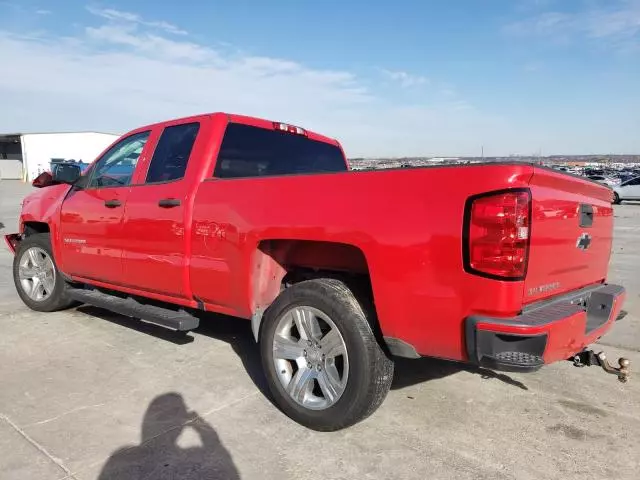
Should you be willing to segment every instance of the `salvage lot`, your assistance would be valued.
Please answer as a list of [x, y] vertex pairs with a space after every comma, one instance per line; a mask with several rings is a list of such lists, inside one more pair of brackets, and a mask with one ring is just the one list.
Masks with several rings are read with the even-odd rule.
[[[280, 413], [267, 399], [257, 351], [247, 322], [217, 317], [207, 318], [189, 342], [166, 331], [90, 307], [51, 314], [38, 314], [27, 309], [16, 295], [11, 276], [12, 255], [0, 247], [0, 479], [174, 478], [310, 479], [367, 478], [516, 478], [520, 479], [585, 478], [635, 479], [640, 465], [640, 380], [634, 378], [626, 385], [596, 368], [575, 369], [569, 362], [557, 363], [532, 374], [499, 374], [436, 360], [398, 361], [393, 388], [383, 406], [367, 421], [341, 432], [321, 434], [304, 429]], [[627, 317], [600, 341], [610, 360], [624, 355], [632, 360], [632, 374], [640, 362], [640, 204], [615, 206], [616, 226], [610, 280], [627, 286]], [[20, 182], [0, 181], [0, 234], [15, 231], [21, 198], [31, 190]]]

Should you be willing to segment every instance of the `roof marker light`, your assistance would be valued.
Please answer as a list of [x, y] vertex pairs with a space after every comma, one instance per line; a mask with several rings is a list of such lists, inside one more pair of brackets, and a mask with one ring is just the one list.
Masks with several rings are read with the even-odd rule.
[[275, 130], [278, 130], [284, 132], [300, 135], [306, 136], [307, 132], [303, 129], [299, 127], [279, 122], [274, 122], [273, 125]]

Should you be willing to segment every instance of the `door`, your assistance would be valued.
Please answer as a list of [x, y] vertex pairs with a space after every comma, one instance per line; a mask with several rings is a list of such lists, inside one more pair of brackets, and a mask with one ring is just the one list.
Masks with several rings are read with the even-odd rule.
[[123, 268], [127, 284], [141, 290], [187, 299], [191, 295], [187, 290], [188, 272], [186, 267], [188, 232], [185, 226], [190, 215], [189, 195], [194, 187], [198, 163], [192, 160], [202, 149], [202, 139], [197, 136], [203, 120], [166, 125], [162, 131], [145, 176], [138, 185], [133, 186], [128, 198], [124, 222], [124, 234], [127, 240], [123, 256]]
[[640, 177], [636, 177], [623, 184], [620, 188], [621, 193], [620, 197], [623, 199], [640, 199]]
[[145, 153], [145, 148], [150, 132], [146, 131], [133, 134], [119, 141], [101, 157], [70, 191], [62, 206], [60, 223], [62, 264], [65, 272], [72, 275], [119, 285], [122, 281], [122, 253], [123, 243], [122, 226], [124, 209], [130, 189], [131, 180], [140, 159]]

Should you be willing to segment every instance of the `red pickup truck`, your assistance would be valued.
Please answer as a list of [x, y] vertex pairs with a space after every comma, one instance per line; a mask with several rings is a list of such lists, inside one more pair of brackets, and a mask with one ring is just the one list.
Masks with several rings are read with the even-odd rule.
[[412, 358], [431, 356], [499, 370], [530, 371], [557, 360], [573, 359], [578, 364], [597, 363], [626, 380], [628, 363], [615, 368], [585, 348], [608, 331], [621, 314], [624, 288], [606, 283], [613, 231], [612, 191], [600, 184], [529, 164], [481, 164], [351, 172], [339, 142], [293, 125], [216, 112], [137, 128], [116, 141], [81, 175], [77, 165], [63, 165], [23, 202], [19, 233], [5, 237], [15, 256], [13, 279], [24, 304], [37, 311], [54, 311], [84, 302], [177, 330], [192, 330], [199, 325], [198, 311], [217, 312], [250, 320], [274, 402], [290, 417], [315, 430], [337, 430], [369, 416], [382, 402], [392, 382], [395, 356]]

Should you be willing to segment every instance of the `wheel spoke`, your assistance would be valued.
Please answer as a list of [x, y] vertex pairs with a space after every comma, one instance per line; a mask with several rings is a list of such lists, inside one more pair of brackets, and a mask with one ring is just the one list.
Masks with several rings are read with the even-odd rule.
[[298, 307], [293, 311], [294, 321], [302, 339], [307, 340], [312, 340], [317, 341], [322, 335], [319, 323], [313, 312], [307, 309]]
[[30, 299], [40, 302], [45, 300], [52, 294], [56, 284], [56, 269], [50, 254], [40, 247], [34, 246], [29, 248], [22, 254], [18, 268], [18, 276], [22, 290]]
[[285, 337], [281, 335], [276, 335], [273, 344], [274, 356], [281, 359], [294, 360], [303, 357], [304, 350], [303, 346], [293, 339]]
[[44, 285], [37, 276], [33, 280], [32, 294], [32, 298], [36, 300], [42, 300], [44, 297]]
[[42, 262], [42, 260], [39, 255], [37, 251], [34, 249], [30, 249], [28, 252], [29, 258], [32, 265], [33, 266], [40, 266]]
[[328, 358], [334, 358], [341, 355], [345, 355], [345, 346], [343, 341], [337, 329], [338, 328], [332, 328], [319, 342], [325, 354]]
[[53, 276], [54, 275], [47, 275], [43, 281], [44, 289], [46, 290], [46, 294], [49, 295], [52, 293], [55, 285], [55, 280]]
[[287, 387], [287, 391], [291, 397], [302, 404], [308, 391], [310, 390], [311, 384], [314, 378], [314, 371], [305, 367], [299, 368]]
[[337, 378], [333, 378], [326, 369], [318, 373], [317, 379], [321, 390], [326, 399], [331, 403], [335, 401], [342, 391], [342, 386]]
[[37, 271], [34, 267], [20, 266], [19, 269], [19, 276], [20, 280], [31, 279], [37, 275]]

